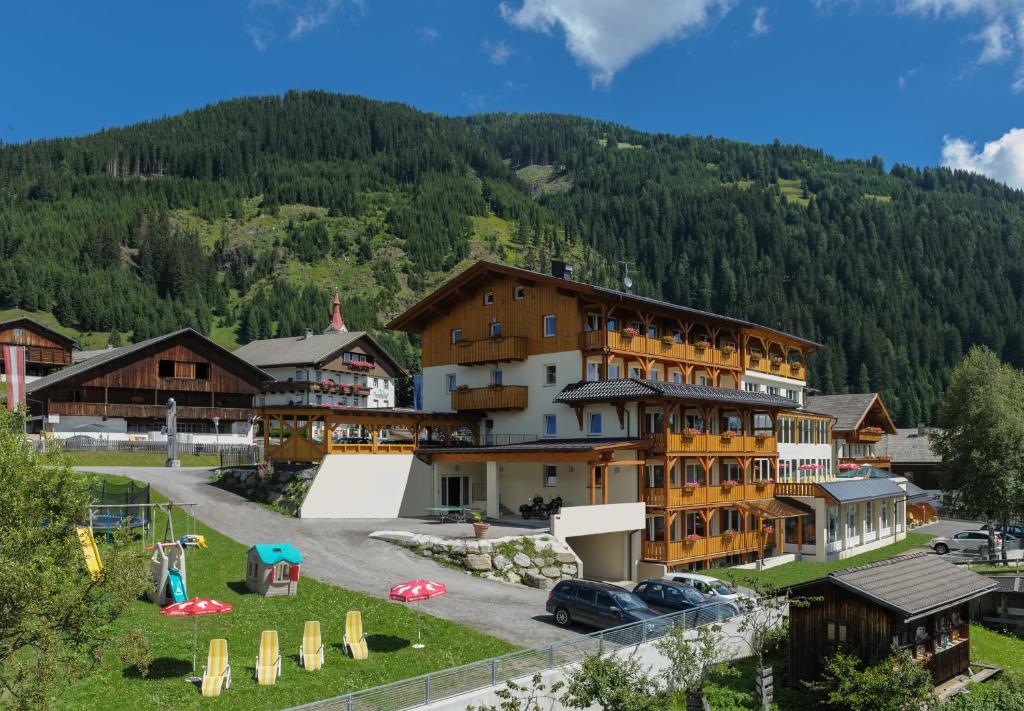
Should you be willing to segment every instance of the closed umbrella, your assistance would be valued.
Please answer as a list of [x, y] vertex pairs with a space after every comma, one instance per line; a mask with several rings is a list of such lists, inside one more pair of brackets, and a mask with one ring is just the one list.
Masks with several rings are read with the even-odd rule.
[[[447, 594], [446, 584], [424, 580], [414, 580], [396, 585], [390, 589], [390, 599], [404, 603], [419, 602]], [[417, 604], [417, 643], [411, 646], [416, 649], [422, 649], [425, 645], [421, 643], [420, 625], [420, 613], [419, 608]]]
[[193, 669], [193, 676], [188, 679], [195, 682], [198, 630], [198, 616], [231, 613], [232, 605], [212, 599], [195, 598], [169, 605], [161, 609], [161, 614], [173, 617], [194, 617]]

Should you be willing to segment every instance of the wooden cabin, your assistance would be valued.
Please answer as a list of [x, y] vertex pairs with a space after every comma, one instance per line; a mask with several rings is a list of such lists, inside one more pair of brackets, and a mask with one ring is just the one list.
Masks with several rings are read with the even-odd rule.
[[247, 588], [263, 596], [296, 595], [300, 568], [303, 558], [299, 550], [290, 544], [280, 543], [276, 544], [255, 544], [249, 550], [247, 556], [246, 583]]
[[234, 434], [251, 438], [251, 422], [254, 400], [267, 376], [265, 372], [239, 358], [192, 329], [188, 328], [127, 346], [105, 350], [27, 384], [26, 389], [32, 414], [41, 417], [43, 430], [59, 436], [83, 435], [121, 438], [161, 431], [165, 421], [167, 401], [173, 397], [177, 405], [178, 433], [217, 436]]
[[906, 650], [929, 671], [936, 686], [967, 671], [970, 663], [968, 603], [995, 588], [993, 581], [927, 553], [916, 553], [862, 566], [834, 571], [826, 577], [800, 584], [790, 589], [791, 597], [815, 599], [806, 606], [790, 605], [790, 684], [819, 679], [826, 659], [841, 650], [858, 657], [867, 665], [886, 657], [894, 647]]
[[19, 317], [0, 322], [0, 374], [6, 373], [2, 346], [13, 345], [26, 347], [25, 370], [26, 379], [30, 379], [43, 376], [72, 364], [72, 350], [78, 346], [74, 340], [48, 326], [28, 317]]

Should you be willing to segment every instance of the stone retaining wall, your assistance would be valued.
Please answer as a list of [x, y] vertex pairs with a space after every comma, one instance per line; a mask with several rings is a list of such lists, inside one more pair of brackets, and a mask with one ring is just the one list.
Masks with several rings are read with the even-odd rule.
[[378, 531], [370, 534], [371, 538], [382, 540], [414, 550], [443, 564], [456, 566], [486, 578], [548, 590], [559, 580], [577, 578], [581, 569], [580, 560], [568, 545], [547, 534], [532, 536], [512, 536], [490, 539], [445, 538], [426, 534], [419, 534], [403, 531]]

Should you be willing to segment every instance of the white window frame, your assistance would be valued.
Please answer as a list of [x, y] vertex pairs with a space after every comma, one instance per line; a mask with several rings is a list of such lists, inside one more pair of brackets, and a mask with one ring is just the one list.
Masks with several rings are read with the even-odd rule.
[[[557, 322], [555, 314], [545, 314], [543, 318], [542, 326], [543, 330], [543, 338], [549, 338], [557, 335]], [[550, 324], [550, 330], [548, 329]]]
[[457, 373], [449, 373], [445, 375], [446, 388], [448, 392], [454, 392], [457, 388]]
[[603, 420], [602, 413], [597, 412], [593, 412], [588, 414], [588, 436], [599, 436], [603, 434]]
[[546, 438], [552, 438], [557, 437], [557, 417], [553, 414], [544, 414], [542, 417], [542, 436]]
[[450, 333], [451, 343], [453, 344], [457, 344], [463, 340], [462, 336], [463, 332], [461, 328], [453, 328]]
[[542, 474], [542, 487], [558, 487], [557, 474], [557, 465], [543, 465]]
[[513, 293], [513, 300], [523, 300], [525, 297], [525, 286], [515, 286]]
[[492, 305], [494, 302], [494, 291], [488, 291], [484, 293], [483, 300], [484, 305]]
[[587, 382], [593, 382], [600, 380], [600, 364], [592, 361], [587, 363]]
[[489, 337], [496, 338], [501, 336], [501, 321], [492, 321], [489, 325]]
[[557, 385], [557, 368], [556, 364], [544, 364], [543, 368], [544, 370], [544, 385], [545, 387]]

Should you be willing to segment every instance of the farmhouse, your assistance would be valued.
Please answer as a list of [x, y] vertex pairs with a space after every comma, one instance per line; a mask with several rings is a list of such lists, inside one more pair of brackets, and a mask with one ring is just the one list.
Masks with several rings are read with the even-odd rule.
[[29, 382], [71, 364], [73, 351], [78, 346], [74, 340], [29, 317], [20, 317], [0, 322], [0, 382], [6, 379], [6, 369], [3, 346], [20, 346], [25, 348], [25, 381]]

